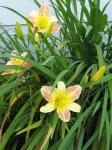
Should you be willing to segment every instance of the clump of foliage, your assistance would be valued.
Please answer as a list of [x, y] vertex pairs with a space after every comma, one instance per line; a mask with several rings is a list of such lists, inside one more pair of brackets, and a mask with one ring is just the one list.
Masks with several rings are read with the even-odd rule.
[[[48, 150], [75, 150], [73, 149], [82, 150], [90, 149], [94, 150], [110, 150], [112, 147], [112, 91], [112, 77], [111, 70], [112, 66], [111, 61], [112, 51], [111, 53], [112, 41], [112, 34], [111, 27], [108, 22], [108, 15], [104, 12], [109, 3], [102, 9], [100, 7], [100, 0], [89, 0], [87, 1], [89, 8], [86, 5], [86, 0], [50, 0], [53, 8], [61, 26], [61, 29], [58, 35], [52, 34], [47, 34], [39, 33], [39, 40], [36, 39], [34, 30], [32, 30], [33, 26], [29, 20], [17, 11], [11, 8], [3, 7], [20, 16], [26, 20], [26, 33], [17, 21], [13, 36], [2, 26], [0, 26], [0, 102], [0, 150], [10, 149], [14, 150], [18, 149], [23, 150]], [[83, 89], [80, 97], [78, 101], [81, 107], [81, 113], [71, 113], [71, 120], [68, 122], [63, 122], [57, 117], [57, 113], [55, 111], [51, 113], [45, 114], [40, 112], [40, 107], [46, 104], [40, 92], [41, 87], [44, 85], [54, 86], [55, 87], [59, 80], [65, 82], [67, 87], [73, 85], [79, 84]], [[26, 62], [30, 62], [30, 67], [21, 67], [17, 65], [5, 65], [10, 59], [12, 50], [17, 50], [20, 59], [22, 53], [27, 52], [25, 59]], [[3, 75], [1, 74], [7, 70], [13, 70], [15, 69], [21, 72], [10, 75]], [[80, 14], [78, 10], [77, 3], [80, 3]], [[34, 1], [36, 5], [40, 6], [37, 0]]]

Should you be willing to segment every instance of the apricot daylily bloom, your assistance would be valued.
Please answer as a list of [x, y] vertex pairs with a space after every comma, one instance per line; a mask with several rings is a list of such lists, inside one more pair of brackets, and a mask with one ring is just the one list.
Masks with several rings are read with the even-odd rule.
[[82, 89], [80, 85], [77, 85], [71, 86], [67, 88], [66, 89], [64, 82], [60, 81], [59, 81], [57, 85], [57, 88], [54, 88], [53, 90], [52, 86], [43, 86], [41, 89], [41, 93], [42, 95], [48, 103], [44, 106], [43, 106], [40, 108], [40, 112], [47, 113], [51, 112], [56, 109], [57, 112], [59, 117], [62, 121], [67, 122], [70, 120], [70, 111], [76, 112], [80, 112], [81, 108], [81, 106], [73, 101], [78, 100], [81, 93]]
[[53, 33], [54, 32], [58, 32], [60, 29], [60, 25], [56, 22], [58, 21], [56, 17], [52, 15], [51, 14], [48, 4], [44, 3], [45, 4], [42, 4], [38, 12], [38, 10], [33, 10], [28, 17], [28, 18], [32, 23], [36, 29], [37, 32], [47, 32], [52, 28]]
[[[24, 58], [27, 54], [26, 52], [22, 53], [21, 56], [22, 58], [23, 56], [23, 59], [17, 58], [16, 59], [17, 55], [17, 52], [14, 50], [11, 54], [12, 57], [10, 59], [6, 64], [7, 65], [16, 65], [21, 66], [25, 68], [29, 67], [30, 65], [30, 63], [24, 60]], [[2, 75], [6, 75], [11, 74], [20, 73], [21, 71], [22, 70], [9, 69], [7, 70], [5, 70], [2, 74]]]
[[100, 79], [103, 75], [105, 71], [105, 67], [106, 68], [104, 64], [103, 66], [99, 68], [99, 69], [94, 76], [93, 75], [92, 81], [96, 81]]

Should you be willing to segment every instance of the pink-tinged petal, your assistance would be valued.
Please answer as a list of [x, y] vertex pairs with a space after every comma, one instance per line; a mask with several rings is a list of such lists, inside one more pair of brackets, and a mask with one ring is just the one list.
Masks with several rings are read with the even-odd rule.
[[43, 3], [45, 4], [42, 4], [39, 10], [39, 15], [45, 15], [49, 16], [50, 15], [50, 11], [49, 7], [47, 3]]
[[49, 102], [50, 100], [52, 88], [51, 86], [42, 86], [41, 91], [42, 96]]
[[70, 118], [70, 111], [68, 110], [63, 111], [65, 112], [58, 112], [57, 110], [58, 115], [61, 120], [65, 122], [69, 122]]
[[40, 112], [44, 113], [48, 113], [53, 111], [54, 109], [55, 111], [55, 107], [52, 107], [54, 106], [49, 103], [45, 104], [47, 105], [41, 107], [40, 110]]
[[13, 50], [11, 53], [11, 56], [14, 57], [18, 57], [18, 51], [17, 50]]
[[58, 23], [54, 23], [52, 29], [53, 32], [59, 32], [60, 30], [60, 25]]
[[71, 86], [67, 88], [67, 92], [68, 92], [73, 96], [73, 100], [75, 100], [79, 99], [82, 89], [83, 88], [79, 85], [74, 85], [76, 86]]
[[35, 24], [35, 18], [38, 17], [38, 12], [36, 10], [32, 10], [34, 11], [31, 11], [30, 15], [27, 17], [29, 20], [30, 21], [34, 24]]
[[81, 106], [79, 104], [72, 102], [74, 103], [72, 103], [66, 108], [69, 110], [75, 112], [80, 112], [81, 110]]
[[6, 70], [0, 75], [7, 75], [14, 74], [16, 72], [13, 70]]
[[29, 21], [31, 21], [34, 25], [35, 21], [35, 18], [33, 16], [29, 16], [27, 17]]

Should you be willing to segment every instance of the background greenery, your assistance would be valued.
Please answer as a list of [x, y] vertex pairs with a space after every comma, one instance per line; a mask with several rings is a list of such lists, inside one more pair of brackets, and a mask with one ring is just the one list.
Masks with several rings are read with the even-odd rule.
[[[27, 23], [27, 33], [22, 29], [21, 25], [17, 21], [13, 36], [2, 26], [1, 27], [0, 42], [1, 40], [0, 51], [1, 49], [0, 60], [4, 63], [0, 65], [0, 73], [7, 69], [17, 68], [19, 66], [5, 66], [5, 63], [9, 60], [11, 51], [16, 48], [20, 54], [23, 52], [28, 52], [28, 56], [25, 58], [31, 63], [31, 67], [27, 69], [20, 67], [19, 68], [22, 72], [19, 74], [4, 76], [0, 75], [0, 146], [0, 150], [9, 150], [7, 149], [16, 150], [38, 150], [75, 150], [108, 150], [112, 149], [112, 91], [112, 79], [111, 70], [112, 66], [111, 62], [112, 58], [112, 28], [108, 23], [108, 17], [105, 13], [105, 9], [109, 3], [102, 9], [100, 7], [100, 0], [88, 0], [89, 11], [85, 4], [85, 0], [79, 0], [81, 7], [81, 14], [77, 9], [77, 0], [50, 0], [50, 1], [61, 26], [61, 30], [58, 36], [52, 34], [48, 38], [46, 35], [40, 34], [41, 40], [37, 42], [34, 37], [34, 33], [32, 31], [32, 24], [21, 14], [11, 8], [4, 7], [4, 11], [8, 9], [25, 19]], [[42, 106], [44, 102], [40, 92], [41, 85], [55, 85], [60, 80], [65, 82], [67, 86], [71, 85], [80, 84], [84, 89], [78, 102], [82, 107], [81, 112], [78, 114], [73, 113], [69, 123], [64, 123], [58, 119], [56, 113], [43, 114], [39, 112], [40, 107]], [[92, 76], [96, 73], [97, 69], [105, 64], [106, 66], [105, 75], [99, 80], [93, 83], [91, 80]], [[37, 0], [33, 1], [38, 7], [40, 5]]]

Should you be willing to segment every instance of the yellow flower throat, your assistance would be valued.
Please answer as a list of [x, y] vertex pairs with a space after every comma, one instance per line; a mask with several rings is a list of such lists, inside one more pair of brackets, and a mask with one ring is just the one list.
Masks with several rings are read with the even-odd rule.
[[54, 107], [58, 110], [60, 111], [64, 111], [67, 107], [70, 103], [71, 105], [72, 100], [72, 96], [67, 92], [65, 91], [67, 90], [57, 89], [51, 94], [51, 102]]
[[24, 60], [15, 58], [11, 58], [13, 59], [11, 60], [13, 65], [17, 65], [22, 66], [24, 62]]
[[41, 15], [40, 17], [39, 15], [37, 19], [36, 17], [36, 25], [38, 26], [40, 30], [45, 30], [49, 28], [50, 26], [50, 24], [49, 17], [45, 15]]

